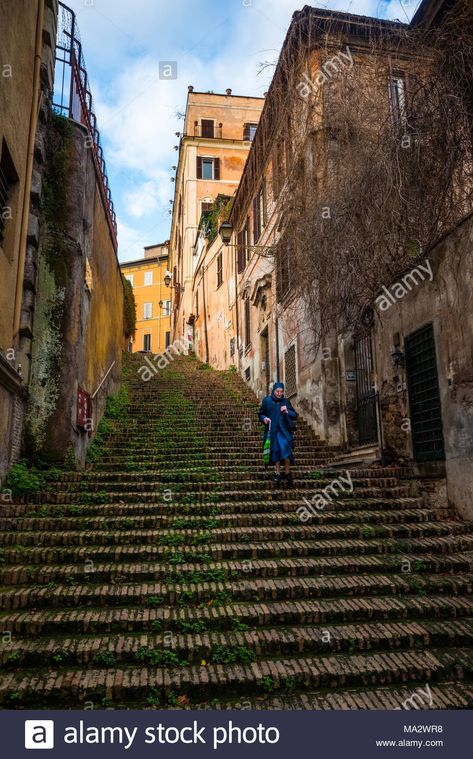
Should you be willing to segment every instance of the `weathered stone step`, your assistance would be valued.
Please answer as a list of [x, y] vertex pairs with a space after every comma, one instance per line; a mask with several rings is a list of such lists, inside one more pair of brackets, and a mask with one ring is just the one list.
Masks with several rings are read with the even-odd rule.
[[[201, 474], [197, 472], [188, 474], [171, 470], [161, 474], [158, 478], [140, 473], [118, 475], [112, 478], [100, 478], [90, 477], [86, 479], [87, 492], [95, 492], [103, 490], [113, 492], [119, 489], [123, 492], [151, 491], [155, 492], [166, 484], [175, 492], [184, 491], [191, 492], [197, 483], [200, 491], [205, 484], [207, 490], [213, 490], [217, 481], [221, 490], [233, 489], [249, 491], [268, 490], [268, 481], [256, 473], [252, 476], [240, 470], [230, 473], [224, 478], [218, 468]], [[311, 490], [311, 494], [327, 494], [331, 497], [346, 494], [351, 491], [342, 484], [334, 483], [332, 479], [324, 478], [317, 481], [307, 475], [300, 475], [294, 482], [294, 491]], [[361, 492], [374, 488], [381, 493], [402, 487], [404, 492], [408, 489], [407, 485], [400, 486], [395, 478], [381, 478], [375, 479], [355, 478], [350, 481], [354, 496]], [[82, 481], [62, 480], [54, 483], [53, 487], [58, 492], [83, 492], [85, 488]]]
[[214, 630], [237, 630], [243, 625], [251, 629], [268, 626], [335, 624], [351, 622], [419, 620], [448, 620], [473, 616], [473, 596], [456, 596], [432, 595], [406, 596], [370, 596], [343, 598], [329, 600], [267, 601], [263, 603], [248, 601], [229, 605], [194, 607], [132, 606], [123, 607], [75, 609], [47, 609], [27, 611], [6, 612], [0, 613], [0, 625], [2, 630], [21, 635], [70, 634], [93, 633], [169, 631], [179, 633], [196, 633]]
[[[117, 517], [155, 516], [155, 528], [169, 528], [178, 525], [182, 527], [201, 529], [211, 522], [217, 522], [218, 527], [232, 527], [257, 525], [281, 525], [299, 522], [299, 516], [291, 509], [281, 509], [281, 503], [271, 502], [261, 509], [261, 501], [256, 504], [248, 504], [248, 508], [234, 509], [226, 513], [218, 513], [214, 507], [183, 509], [182, 505], [164, 504], [113, 504], [71, 505], [58, 506], [54, 504], [34, 505], [26, 504], [5, 506], [3, 511], [7, 517], [35, 516], [52, 518], [57, 516], [66, 517], [78, 517], [89, 518], [93, 516], [108, 518]], [[428, 508], [405, 508], [396, 510], [383, 511], [379, 509], [354, 510], [350, 509], [336, 511], [322, 510], [314, 521], [317, 525], [330, 524], [349, 524], [353, 526], [361, 524], [386, 525], [411, 522], [415, 523], [438, 522], [437, 513]]]
[[[237, 709], [258, 710], [368, 710], [376, 709], [391, 710], [426, 710], [473, 709], [473, 684], [461, 683], [457, 681], [435, 684], [430, 683], [374, 688], [334, 691], [310, 691], [298, 693], [282, 693], [277, 696], [261, 696], [230, 701], [226, 700], [212, 700], [211, 705], [212, 709], [221, 710]], [[188, 701], [179, 704], [180, 709], [208, 709], [210, 705], [206, 702], [200, 703]], [[149, 702], [143, 709], [156, 709], [159, 704]], [[128, 709], [140, 708], [139, 704], [128, 703]], [[120, 708], [118, 704], [115, 708]]]
[[58, 518], [18, 519], [18, 530], [14, 535], [18, 544], [31, 545], [36, 530], [48, 530], [48, 536], [43, 545], [49, 545], [54, 536], [59, 546], [71, 538], [78, 544], [136, 543], [151, 542], [170, 547], [219, 545], [223, 549], [226, 543], [240, 544], [269, 542], [273, 544], [275, 552], [287, 541], [308, 541], [312, 547], [312, 552], [322, 555], [372, 553], [382, 554], [408, 550], [448, 553], [454, 548], [468, 550], [473, 548], [473, 524], [460, 522], [445, 523], [441, 522], [407, 523], [388, 525], [340, 525], [301, 523], [295, 518], [293, 524], [228, 528], [219, 528], [210, 517], [204, 529], [182, 529], [177, 526], [173, 528], [149, 529], [157, 518], [140, 516], [135, 518], [97, 517]]
[[58, 585], [54, 582], [42, 587], [3, 586], [0, 590], [0, 608], [7, 610], [26, 608], [67, 607], [73, 606], [80, 602], [83, 607], [100, 605], [104, 606], [140, 604], [144, 606], [171, 605], [227, 604], [241, 600], [279, 600], [339, 597], [384, 594], [412, 594], [416, 595], [445, 593], [455, 595], [472, 594], [473, 576], [470, 572], [459, 575], [448, 575], [416, 574], [412, 576], [406, 574], [359, 575], [355, 577], [337, 576], [323, 576], [316, 578], [283, 578], [234, 580], [230, 582], [187, 583], [182, 585], [151, 582], [143, 583]]
[[[268, 496], [268, 486], [262, 487], [243, 487], [239, 490], [236, 483], [231, 483], [226, 487], [224, 482], [215, 482], [211, 484], [203, 483], [198, 487], [188, 488], [181, 490], [169, 488], [166, 483], [157, 483], [156, 490], [150, 491], [148, 483], [142, 489], [136, 488], [132, 490], [103, 490], [95, 492], [59, 492], [55, 493], [43, 492], [38, 494], [37, 500], [45, 502], [58, 503], [81, 503], [93, 502], [98, 496], [103, 502], [110, 501], [136, 502], [145, 501], [154, 501], [158, 498], [163, 498], [171, 490], [172, 500], [184, 502], [198, 502], [204, 500], [217, 500], [228, 499], [232, 501], [246, 500], [250, 492], [252, 500], [265, 500]], [[362, 499], [375, 497], [399, 499], [408, 497], [412, 494], [409, 486], [400, 486], [395, 488], [360, 488], [350, 498]], [[303, 497], [310, 501], [316, 490], [299, 489], [297, 484], [291, 489], [279, 487], [273, 488], [272, 497], [282, 500], [286, 499], [288, 490], [290, 490], [292, 500], [299, 498], [299, 506], [304, 506]], [[334, 500], [348, 500], [346, 493], [340, 492]], [[325, 497], [325, 501], [331, 499]]]
[[[217, 514], [228, 514], [269, 513], [276, 512], [296, 514], [302, 500], [292, 497], [292, 491], [276, 491], [268, 496], [268, 500], [222, 501], [208, 503], [172, 503], [172, 493], [163, 491], [162, 497], [152, 502], [125, 503], [119, 500], [100, 504], [99, 499], [93, 504], [50, 504], [46, 503], [32, 504], [22, 504], [18, 507], [24, 510], [18, 512], [18, 516], [37, 516], [46, 517], [85, 516], [90, 507], [96, 514], [107, 514], [119, 509], [121, 514], [128, 516], [134, 508], [144, 509], [143, 514], [151, 513], [174, 515], [178, 517], [194, 515], [209, 516], [213, 517]], [[336, 499], [326, 504], [323, 510], [317, 510], [313, 517], [315, 523], [332, 516], [342, 522], [358, 521], [358, 517], [365, 509], [374, 510], [388, 519], [391, 513], [399, 511], [425, 510], [422, 497], [413, 497], [398, 499], [377, 497], [358, 499]], [[6, 518], [16, 514], [16, 506], [6, 505], [3, 509]], [[437, 513], [430, 508], [433, 518], [437, 519]]]
[[473, 642], [473, 619], [455, 621], [425, 622], [406, 620], [401, 622], [363, 623], [333, 626], [265, 627], [256, 630], [175, 634], [168, 631], [163, 634], [64, 636], [34, 640], [16, 637], [0, 654], [0, 664], [6, 668], [41, 666], [75, 666], [89, 664], [113, 668], [120, 664], [135, 664], [146, 663], [167, 666], [181, 666], [198, 665], [202, 662], [213, 664], [248, 664], [260, 658], [318, 655], [322, 657], [336, 653], [396, 650], [411, 648], [458, 646], [469, 647]]
[[[241, 579], [251, 571], [252, 577], [301, 577], [325, 575], [342, 575], [360, 572], [369, 573], [391, 572], [436, 573], [473, 571], [473, 553], [455, 553], [451, 556], [422, 555], [421, 559], [415, 554], [381, 557], [373, 556], [288, 559], [251, 560], [207, 563], [173, 563], [174, 559], [181, 560], [179, 553], [170, 554], [163, 549], [153, 547], [143, 550], [137, 546], [135, 551], [98, 547], [94, 550], [87, 547], [74, 556], [74, 563], [47, 565], [45, 556], [40, 567], [21, 565], [4, 566], [0, 570], [0, 582], [4, 585], [45, 585], [53, 581], [75, 584], [79, 582], [131, 582], [153, 580], [170, 584], [179, 583], [225, 582], [234, 579]], [[103, 563], [103, 559], [109, 557], [109, 563]], [[185, 552], [181, 555], [184, 562]], [[142, 558], [141, 562], [133, 563]]]
[[462, 680], [472, 666], [473, 653], [471, 649], [455, 649], [455, 656], [435, 648], [428, 651], [375, 653], [346, 655], [342, 654], [323, 657], [302, 657], [262, 660], [246, 664], [227, 665], [219, 664], [173, 668], [123, 666], [117, 669], [72, 668], [44, 672], [28, 671], [6, 673], [0, 684], [0, 703], [5, 706], [11, 705], [11, 693], [24, 704], [31, 705], [51, 706], [58, 703], [78, 706], [85, 700], [99, 700], [104, 697], [111, 700], [148, 699], [151, 693], [166, 701], [171, 691], [195, 699], [206, 699], [215, 697], [257, 693], [261, 694], [294, 688], [315, 689], [378, 686], [389, 684], [423, 684], [441, 680]]

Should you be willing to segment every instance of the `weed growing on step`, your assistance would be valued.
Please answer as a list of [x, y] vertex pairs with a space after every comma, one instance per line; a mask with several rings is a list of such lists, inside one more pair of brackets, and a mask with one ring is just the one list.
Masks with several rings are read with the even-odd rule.
[[93, 664], [100, 665], [98, 666], [113, 667], [117, 665], [117, 659], [115, 653], [111, 651], [98, 651], [93, 655], [91, 660]]
[[14, 497], [22, 497], [31, 498], [38, 494], [45, 487], [44, 473], [40, 472], [36, 467], [29, 467], [26, 460], [21, 460], [12, 466], [6, 475], [4, 484]]

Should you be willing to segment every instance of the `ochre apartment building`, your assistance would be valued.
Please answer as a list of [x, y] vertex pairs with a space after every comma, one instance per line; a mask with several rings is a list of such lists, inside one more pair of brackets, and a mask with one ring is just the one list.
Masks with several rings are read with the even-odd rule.
[[129, 348], [130, 352], [143, 351], [157, 353], [164, 351], [170, 343], [171, 319], [171, 298], [168, 242], [145, 247], [143, 259], [127, 262], [121, 265], [122, 272], [132, 285], [136, 304], [136, 330], [134, 338], [130, 340]]

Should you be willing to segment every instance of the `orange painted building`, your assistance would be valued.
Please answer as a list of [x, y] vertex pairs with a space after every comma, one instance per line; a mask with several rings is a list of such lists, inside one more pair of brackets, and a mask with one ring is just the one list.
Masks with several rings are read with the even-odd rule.
[[121, 264], [121, 269], [125, 278], [129, 280], [132, 285], [136, 304], [136, 330], [134, 338], [130, 341], [129, 348], [130, 352], [136, 352], [143, 351], [157, 353], [164, 351], [170, 343], [171, 319], [171, 294], [170, 285], [165, 283], [165, 279], [170, 282], [168, 241], [164, 243], [145, 247], [144, 258]]
[[[183, 134], [180, 141], [170, 241], [170, 267], [172, 271], [173, 304], [172, 325], [172, 340], [184, 337], [193, 340], [193, 326], [195, 319], [193, 284], [199, 257], [196, 245], [199, 234], [199, 224], [202, 214], [208, 211], [218, 196], [233, 196], [238, 186], [255, 133], [265, 98], [233, 95], [229, 88], [224, 95], [211, 92], [194, 92], [193, 87], [189, 87]], [[212, 311], [214, 305], [210, 300], [207, 307]]]

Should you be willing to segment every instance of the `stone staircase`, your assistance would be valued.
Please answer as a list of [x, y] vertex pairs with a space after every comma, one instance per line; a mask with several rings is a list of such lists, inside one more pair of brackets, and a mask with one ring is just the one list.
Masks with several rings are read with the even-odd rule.
[[126, 356], [124, 378], [126, 391], [109, 409], [91, 448], [87, 471], [62, 473], [30, 503], [3, 506], [0, 521], [0, 609], [1, 655], [0, 700], [1, 708], [246, 708], [363, 709], [406, 708], [411, 702], [424, 708], [471, 708], [473, 704], [473, 525], [427, 507], [417, 484], [403, 479], [403, 469], [375, 467], [351, 470], [353, 493], [340, 493], [304, 522], [296, 510], [342, 474], [327, 467], [337, 452], [318, 441], [303, 420], [297, 425], [295, 488], [274, 487], [261, 465], [261, 431], [254, 397], [235, 373], [213, 371], [190, 357], [179, 357], [150, 382], [143, 382], [137, 371], [144, 357]]

